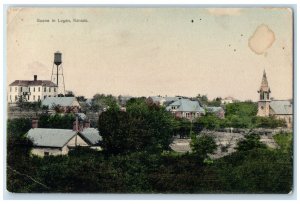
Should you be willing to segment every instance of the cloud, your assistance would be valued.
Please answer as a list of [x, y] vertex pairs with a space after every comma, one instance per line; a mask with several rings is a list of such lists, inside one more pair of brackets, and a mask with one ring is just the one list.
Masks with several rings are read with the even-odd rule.
[[267, 49], [271, 47], [275, 40], [275, 34], [267, 25], [263, 24], [259, 26], [258, 26], [252, 36], [249, 38], [248, 43], [249, 48], [255, 53], [259, 55], [264, 54], [267, 50]]
[[217, 16], [237, 16], [241, 14], [241, 9], [239, 8], [211, 8], [207, 9], [210, 14]]

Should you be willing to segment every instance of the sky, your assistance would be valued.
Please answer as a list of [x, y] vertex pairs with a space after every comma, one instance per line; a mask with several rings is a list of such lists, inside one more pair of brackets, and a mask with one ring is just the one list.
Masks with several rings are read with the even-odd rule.
[[[53, 66], [53, 53], [59, 50], [62, 54], [65, 85], [67, 90], [71, 90], [77, 95], [83, 95], [89, 98], [98, 93], [118, 95], [144, 96], [165, 95], [171, 96], [180, 95], [189, 96], [206, 95], [210, 98], [231, 96], [241, 100], [258, 100], [258, 91], [264, 70], [266, 71], [272, 97], [276, 99], [291, 99], [293, 94], [293, 26], [292, 11], [287, 8], [135, 8], [9, 8], [7, 16], [7, 85], [16, 80], [32, 80], [34, 74], [38, 75], [38, 79], [50, 80]], [[82, 19], [88, 22], [73, 22], [73, 18]], [[62, 24], [60, 20], [71, 20]], [[49, 20], [49, 22], [40, 22], [44, 20]]]

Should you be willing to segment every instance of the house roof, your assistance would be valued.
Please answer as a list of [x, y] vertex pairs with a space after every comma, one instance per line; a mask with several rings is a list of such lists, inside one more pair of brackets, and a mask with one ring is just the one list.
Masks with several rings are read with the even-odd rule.
[[48, 106], [51, 107], [56, 105], [65, 106], [73, 106], [73, 102], [78, 100], [74, 97], [47, 97], [42, 101], [42, 105], [44, 106]]
[[33, 128], [35, 129], [30, 129], [27, 134], [27, 137], [33, 142], [34, 146], [47, 147], [62, 147], [72, 138], [77, 134], [77, 132], [72, 130], [66, 129], [59, 129], [39, 128]]
[[274, 100], [270, 102], [270, 106], [274, 113], [274, 114], [283, 115], [289, 115], [293, 114], [292, 106], [291, 101], [287, 100]]
[[56, 87], [57, 85], [51, 81], [49, 80], [16, 80], [9, 85], [10, 86], [39, 86]]
[[221, 111], [223, 111], [223, 108], [221, 107], [214, 107], [210, 106], [212, 107], [207, 107], [207, 111], [215, 113]]
[[172, 106], [180, 106], [175, 110], [179, 111], [186, 112], [200, 112], [205, 113], [205, 110], [200, 106], [198, 101], [192, 101], [188, 99], [180, 99], [172, 103], [165, 109], [169, 110], [167, 111], [172, 110]]
[[85, 139], [89, 141], [90, 144], [95, 145], [99, 143], [101, 140], [102, 142], [102, 136], [99, 135], [99, 131], [97, 129], [93, 128], [86, 128], [81, 132], [80, 133]]

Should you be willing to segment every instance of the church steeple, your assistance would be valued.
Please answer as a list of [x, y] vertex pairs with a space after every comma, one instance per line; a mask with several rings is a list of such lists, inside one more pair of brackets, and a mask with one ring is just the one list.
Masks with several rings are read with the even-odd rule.
[[258, 91], [259, 94], [260, 92], [260, 98], [258, 99], [263, 100], [270, 100], [270, 95], [271, 91], [269, 86], [268, 83], [266, 73], [264, 69], [261, 85], [260, 88]]
[[258, 109], [257, 115], [260, 116], [265, 116], [263, 117], [269, 116], [270, 112], [270, 95], [271, 91], [269, 86], [268, 83], [266, 73], [264, 69], [261, 85], [258, 91], [259, 94]]

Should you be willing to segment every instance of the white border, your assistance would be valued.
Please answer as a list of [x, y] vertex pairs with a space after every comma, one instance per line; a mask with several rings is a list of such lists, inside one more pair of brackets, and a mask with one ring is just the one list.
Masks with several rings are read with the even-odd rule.
[[[140, 194], [136, 195], [132, 194], [123, 194], [119, 196], [115, 194], [39, 194], [38, 196], [35, 194], [10, 194], [5, 193], [2, 185], [0, 185], [1, 196], [4, 192], [4, 199], [30, 199], [26, 202], [32, 203], [31, 199], [45, 199], [64, 200], [69, 199], [74, 200], [97, 199], [110, 200], [114, 199], [118, 200], [122, 199], [139, 200], [149, 199], [151, 201], [143, 201], [152, 203], [155, 200], [170, 200], [177, 199], [171, 203], [182, 203], [182, 199], [197, 203], [200, 201], [190, 201], [196, 199], [206, 200], [204, 199], [215, 200], [225, 200], [224, 203], [236, 203], [238, 199], [243, 199], [243, 202], [251, 202], [250, 199], [259, 200], [271, 200], [278, 200], [271, 203], [281, 202], [280, 199], [297, 199], [296, 195], [299, 190], [297, 189], [293, 196], [283, 195], [219, 195], [177, 195], [173, 194], [169, 195], [161, 195], [157, 194], [151, 195], [147, 194], [147, 195]], [[144, 1], [138, 0], [131, 1], [111, 0], [105, 0], [100, 3], [96, 0], [77, 1], [75, 2], [71, 0], [61, 0], [43, 1], [33, 0], [25, 2], [21, 0], [2, 0], [1, 15], [4, 16], [5, 8], [6, 5], [19, 4], [22, 6], [28, 6], [36, 4], [46, 6], [60, 5], [65, 6], [101, 6], [109, 5], [136, 6], [153, 6], [154, 3], [157, 6], [186, 6], [190, 7], [199, 4], [199, 2], [192, 0], [177, 0], [173, 1], [163, 0]], [[228, 0], [225, 2], [221, 0], [203, 0], [199, 6], [204, 7], [218, 7], [222, 6], [231, 7], [250, 7], [254, 4], [257, 6], [271, 4], [270, 6], [276, 4], [286, 5], [291, 4], [295, 4], [295, 10], [298, 10], [298, 5], [296, 0], [281, 0], [277, 1], [265, 0], [240, 1]], [[5, 69], [2, 70], [3, 75], [0, 75], [1, 86], [0, 90], [2, 90], [1, 97], [2, 102], [0, 106], [0, 112], [2, 116], [0, 119], [0, 124], [4, 124], [0, 127], [3, 137], [6, 129], [5, 125], [6, 117], [5, 95], [6, 75]], [[295, 87], [294, 91], [295, 109], [295, 124], [299, 125], [297, 120], [298, 110], [297, 108], [298, 104], [297, 98], [298, 92], [298, 85], [296, 80], [298, 77], [298, 73], [296, 69], [299, 55], [296, 51], [298, 42], [295, 34], [294, 38], [295, 50], [294, 66], [295, 65], [294, 79]], [[6, 41], [5, 28], [5, 20], [0, 22], [3, 29], [1, 33], [2, 38], [1, 43], [3, 50], [3, 55], [1, 55], [1, 62], [5, 68], [5, 53], [6, 48], [4, 46]], [[0, 167], [1, 182], [5, 179], [4, 169]], [[4, 141], [1, 139], [0, 152], [5, 153]], [[297, 160], [294, 165], [299, 164], [299, 151], [295, 148], [295, 152]], [[299, 21], [297, 16], [295, 20], [295, 33], [297, 30]], [[6, 159], [2, 156], [0, 162], [3, 165]], [[121, 202], [130, 203], [135, 203], [140, 201], [127, 201], [129, 200]], [[299, 146], [299, 142], [300, 140], [296, 139], [296, 147]], [[299, 182], [299, 175], [295, 184], [296, 186]], [[295, 129], [295, 138], [297, 138], [297, 133]], [[296, 202], [295, 201], [287, 201], [289, 202]], [[81, 203], [83, 201], [76, 201]], [[44, 200], [43, 202], [48, 202]]]

